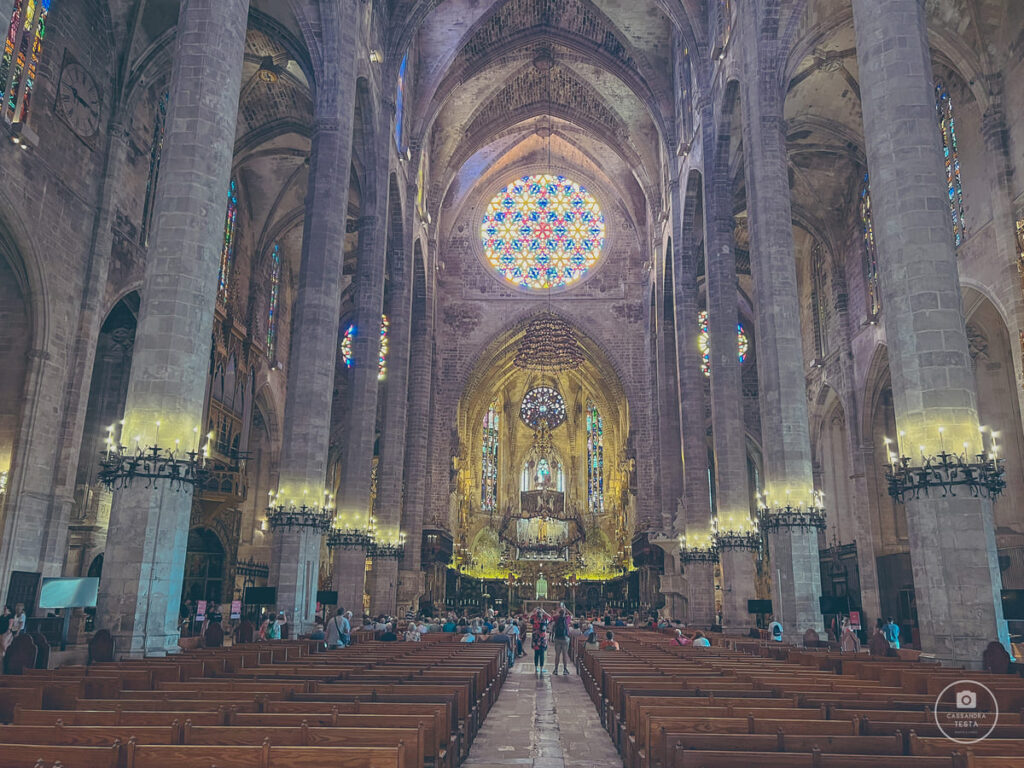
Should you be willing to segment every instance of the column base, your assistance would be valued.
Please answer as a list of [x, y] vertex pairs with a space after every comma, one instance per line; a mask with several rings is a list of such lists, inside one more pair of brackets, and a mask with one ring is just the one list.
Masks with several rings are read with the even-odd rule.
[[793, 638], [802, 638], [807, 629], [812, 629], [824, 638], [824, 627], [819, 601], [821, 596], [820, 563], [817, 530], [795, 527], [782, 527], [768, 534], [772, 587], [773, 617], [783, 625], [784, 635]]
[[370, 613], [375, 616], [380, 615], [397, 616], [397, 588], [399, 559], [392, 557], [374, 557], [372, 561], [372, 569], [367, 575], [367, 590], [370, 595]]
[[688, 626], [709, 628], [716, 623], [714, 576], [715, 564], [709, 562], [687, 564], [683, 566], [687, 598], [687, 610], [684, 620]]
[[723, 632], [730, 634], [747, 634], [753, 622], [747, 608], [747, 601], [756, 597], [755, 579], [756, 569], [753, 552], [747, 549], [724, 548], [719, 553], [722, 572], [721, 608]]
[[399, 612], [408, 611], [419, 612], [419, 601], [424, 591], [425, 576], [424, 571], [399, 568], [397, 602]]
[[922, 652], [933, 655], [944, 664], [979, 668], [984, 650], [989, 642], [996, 640], [1009, 649], [1008, 629], [1003, 617], [1000, 593], [1001, 579], [996, 552], [991, 502], [980, 498], [923, 498], [906, 502], [912, 565]]
[[355, 618], [364, 614], [364, 595], [366, 576], [366, 548], [362, 546], [340, 546], [333, 549], [333, 587], [338, 593], [338, 609], [351, 610]]

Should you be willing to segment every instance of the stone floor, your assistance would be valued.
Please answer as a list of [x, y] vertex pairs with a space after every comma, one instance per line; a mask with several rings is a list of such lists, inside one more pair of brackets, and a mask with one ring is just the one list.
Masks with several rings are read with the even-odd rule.
[[489, 768], [501, 766], [528, 766], [542, 768], [622, 768], [622, 762], [608, 735], [602, 728], [596, 710], [571, 666], [569, 676], [551, 674], [550, 665], [542, 676], [536, 676], [531, 657], [523, 657], [517, 661], [503, 687], [496, 704], [489, 713], [464, 764], [465, 768]]

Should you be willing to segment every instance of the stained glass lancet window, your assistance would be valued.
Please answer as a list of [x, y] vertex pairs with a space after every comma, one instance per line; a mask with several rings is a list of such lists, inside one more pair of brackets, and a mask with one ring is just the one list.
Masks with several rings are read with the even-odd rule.
[[228, 300], [230, 281], [236, 233], [237, 201], [237, 184], [235, 179], [231, 179], [229, 189], [225, 218], [224, 233], [218, 283], [218, 297], [221, 302], [226, 304]]
[[[380, 330], [380, 346], [378, 362], [378, 380], [386, 379], [387, 367], [387, 359], [389, 348], [388, 334], [389, 330], [389, 321], [387, 315], [382, 315]], [[358, 330], [354, 324], [350, 324], [343, 335], [340, 346], [340, 352], [346, 368], [351, 368], [355, 365], [354, 350], [354, 340]]]
[[869, 185], [869, 175], [865, 172], [860, 198], [860, 215], [864, 248], [864, 262], [867, 294], [866, 301], [869, 318], [875, 318], [880, 311], [881, 305], [878, 275], [877, 253], [873, 228], [873, 220], [871, 200]]
[[267, 357], [273, 360], [276, 346], [279, 311], [279, 294], [281, 267], [279, 245], [275, 243], [271, 255], [271, 270], [270, 274], [267, 325]]
[[382, 380], [386, 378], [387, 370], [387, 359], [389, 348], [389, 321], [387, 315], [382, 315], [380, 330], [380, 342], [378, 366], [378, 380]]
[[603, 463], [603, 421], [598, 408], [588, 399], [586, 418], [588, 499], [589, 509], [592, 514], [602, 514], [604, 510]]
[[342, 338], [340, 351], [346, 368], [351, 368], [354, 363], [354, 354], [353, 345], [356, 328], [354, 324], [350, 324]]
[[597, 201], [585, 188], [562, 176], [543, 174], [523, 177], [503, 188], [488, 204], [481, 226], [481, 237], [487, 262], [508, 281], [524, 288], [544, 289], [569, 285], [580, 279], [599, 259], [605, 236], [605, 221]]
[[499, 421], [500, 417], [497, 400], [493, 400], [484, 415], [482, 437], [482, 472], [481, 495], [481, 509], [485, 512], [494, 512], [497, 508], [497, 487], [499, 436]]
[[403, 148], [404, 97], [404, 87], [406, 71], [408, 60], [408, 52], [403, 57], [399, 69], [396, 90], [396, 96], [395, 141], [400, 152]]
[[554, 429], [565, 421], [566, 411], [564, 400], [560, 394], [553, 387], [541, 386], [532, 389], [526, 393], [521, 404], [520, 416], [524, 423], [534, 429], [538, 428], [542, 419], [546, 420], [549, 428]]
[[[703, 310], [698, 313], [698, 324], [699, 330], [698, 345], [702, 356], [701, 369], [705, 376], [710, 376], [710, 344], [708, 322], [708, 313]], [[749, 349], [749, 341], [742, 324], [737, 324], [737, 346], [739, 363], [745, 363]]]
[[152, 219], [165, 129], [169, 91], [164, 91], [158, 103], [154, 121], [154, 128], [151, 149], [149, 174], [147, 183], [141, 227], [141, 241], [144, 246], [148, 246], [152, 225]]
[[816, 352], [819, 358], [824, 357], [829, 352], [829, 336], [828, 332], [829, 316], [827, 300], [828, 290], [828, 281], [827, 268], [824, 250], [820, 243], [815, 241], [812, 251], [811, 267], [812, 273], [812, 295], [813, 323]]
[[936, 106], [943, 144], [943, 156], [947, 178], [948, 197], [955, 244], [957, 247], [965, 240], [967, 233], [956, 129], [952, 99], [942, 81], [936, 83]]
[[50, 4], [50, 0], [14, 0], [12, 13], [4, 46], [3, 56], [0, 60], [0, 86], [3, 102], [3, 114], [8, 123], [27, 121], [38, 66], [42, 53]]

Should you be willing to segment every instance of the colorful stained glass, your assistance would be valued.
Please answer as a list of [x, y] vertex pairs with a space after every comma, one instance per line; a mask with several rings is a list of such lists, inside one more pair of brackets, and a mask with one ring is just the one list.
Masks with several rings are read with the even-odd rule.
[[564, 400], [560, 394], [551, 387], [543, 386], [534, 388], [527, 392], [522, 401], [520, 412], [520, 416], [524, 423], [534, 429], [538, 428], [542, 419], [546, 420], [549, 428], [553, 429], [565, 422], [566, 412]]
[[149, 174], [147, 183], [141, 227], [141, 241], [144, 246], [148, 246], [152, 225], [152, 220], [165, 128], [169, 92], [165, 90], [159, 100], [154, 121], [154, 128], [151, 149]]
[[340, 349], [344, 363], [346, 368], [351, 368], [354, 364], [354, 355], [353, 344], [356, 331], [356, 327], [353, 323], [347, 329], [342, 339]]
[[588, 506], [591, 514], [602, 514], [604, 510], [603, 465], [603, 421], [598, 408], [588, 399], [586, 418], [587, 453]]
[[955, 243], [957, 247], [966, 239], [967, 233], [957, 138], [952, 100], [946, 88], [941, 82], [936, 82], [936, 106], [942, 139], [944, 163], [947, 177], [948, 199]]
[[[701, 369], [705, 376], [710, 376], [710, 345], [708, 325], [708, 312], [701, 310], [698, 315], [698, 321], [699, 331], [698, 344], [702, 357]], [[749, 341], [742, 324], [737, 324], [737, 333], [738, 358], [740, 363], [745, 363], [749, 349]]]
[[276, 348], [277, 329], [279, 312], [279, 290], [281, 267], [279, 245], [275, 244], [271, 254], [271, 271], [270, 275], [267, 326], [267, 356], [273, 361]]
[[497, 400], [493, 400], [490, 405], [483, 419], [481, 507], [484, 512], [492, 512], [497, 509], [498, 454], [499, 444], [499, 422], [500, 416]]
[[408, 52], [403, 57], [399, 69], [396, 90], [395, 142], [400, 152], [403, 148], [404, 97], [404, 84], [406, 71], [408, 60]]
[[507, 280], [524, 288], [544, 289], [569, 285], [578, 280], [597, 262], [604, 243], [605, 221], [597, 201], [585, 188], [561, 176], [543, 174], [523, 177], [502, 189], [489, 203], [481, 224], [481, 237], [487, 261]]
[[233, 261], [234, 246], [236, 234], [236, 222], [238, 201], [237, 194], [237, 183], [233, 178], [230, 183], [226, 212], [218, 284], [218, 299], [224, 304], [228, 303], [231, 272]]
[[389, 321], [386, 314], [382, 316], [380, 330], [380, 342], [378, 366], [378, 380], [382, 380], [386, 378], [387, 370], [387, 357], [389, 349], [389, 340], [388, 336], [389, 328]]
[[50, 0], [15, 0], [2, 56], [0, 60], [0, 84], [4, 109], [8, 122], [23, 122], [27, 120], [39, 62], [41, 58], [50, 4]]
[[869, 175], [865, 172], [860, 199], [860, 214], [864, 247], [864, 261], [867, 291], [867, 306], [869, 319], [877, 316], [881, 308], [880, 290], [878, 280], [878, 274], [877, 253], [873, 228], [873, 218], [869, 182]]

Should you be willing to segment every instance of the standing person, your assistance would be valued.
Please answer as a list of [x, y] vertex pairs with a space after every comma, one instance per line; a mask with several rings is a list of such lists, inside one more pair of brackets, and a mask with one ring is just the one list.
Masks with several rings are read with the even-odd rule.
[[515, 618], [510, 617], [508, 628], [508, 634], [512, 639], [513, 651], [516, 657], [524, 655], [522, 644], [522, 638], [519, 625]]
[[551, 620], [551, 616], [545, 612], [541, 606], [537, 606], [531, 618], [532, 626], [534, 632], [539, 630], [541, 623], [547, 624]]
[[14, 636], [26, 631], [26, 626], [27, 620], [23, 603], [16, 604], [14, 614], [10, 626], [10, 630]]
[[883, 633], [890, 647], [895, 650], [899, 650], [900, 646], [899, 636], [900, 632], [899, 627], [894, 620], [893, 617], [889, 617], [886, 622], [883, 628]]
[[858, 652], [860, 647], [859, 640], [852, 628], [849, 619], [844, 616], [842, 623], [840, 646], [842, 652], [851, 653]]
[[12, 618], [9, 612], [5, 610], [0, 617], [0, 660], [4, 656], [13, 639], [13, 636], [10, 630], [10, 626]]
[[559, 658], [562, 660], [563, 675], [569, 675], [567, 667], [569, 638], [569, 619], [564, 608], [561, 608], [554, 620], [552, 634], [555, 653], [554, 664], [554, 674], [558, 674]]
[[533, 632], [532, 646], [534, 651], [535, 663], [535, 674], [544, 674], [545, 656], [548, 645], [548, 622], [543, 620]]
[[769, 625], [769, 631], [772, 641], [777, 642], [782, 642], [783, 632], [783, 627], [781, 623], [773, 618], [773, 619]]
[[326, 625], [325, 634], [326, 643], [328, 648], [337, 648], [344, 647], [347, 643], [347, 638], [351, 631], [351, 627], [346, 614], [339, 608], [335, 614]]

